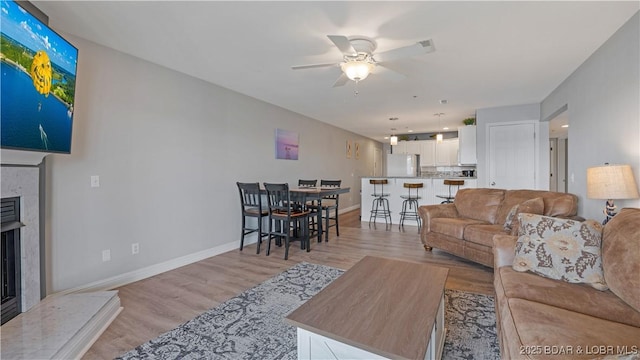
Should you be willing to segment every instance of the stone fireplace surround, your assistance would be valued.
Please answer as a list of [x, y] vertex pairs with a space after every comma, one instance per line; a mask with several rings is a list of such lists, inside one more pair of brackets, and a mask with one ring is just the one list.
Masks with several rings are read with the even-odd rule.
[[40, 238], [40, 218], [39, 183], [40, 171], [39, 167], [29, 166], [2, 166], [0, 170], [1, 178], [1, 189], [0, 193], [2, 198], [20, 197], [20, 219], [25, 226], [20, 229], [21, 281], [22, 294], [21, 299], [22, 312], [26, 312], [41, 301], [42, 296], [41, 289]]

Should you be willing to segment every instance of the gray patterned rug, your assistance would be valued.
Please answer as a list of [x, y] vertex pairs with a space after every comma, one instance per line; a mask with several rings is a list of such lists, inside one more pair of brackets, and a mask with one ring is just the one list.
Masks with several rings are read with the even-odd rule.
[[[284, 317], [297, 308], [342, 274], [343, 270], [321, 265], [300, 263], [291, 268], [200, 315], [188, 322], [122, 355], [120, 359], [296, 359], [296, 329], [284, 321]], [[442, 359], [500, 359], [496, 336], [493, 297], [450, 290], [446, 290], [447, 311], [445, 316], [448, 330]]]

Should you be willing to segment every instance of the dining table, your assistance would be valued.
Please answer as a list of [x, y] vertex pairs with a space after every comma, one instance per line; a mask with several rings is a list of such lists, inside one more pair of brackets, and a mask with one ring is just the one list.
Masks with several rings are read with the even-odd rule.
[[351, 192], [349, 187], [326, 187], [318, 186], [316, 187], [304, 187], [290, 188], [291, 195], [296, 198], [295, 201], [304, 204], [310, 201], [316, 201], [318, 210], [316, 215], [317, 219], [318, 229], [317, 234], [318, 242], [322, 241], [323, 228], [322, 227], [322, 199], [330, 196], [342, 194]]

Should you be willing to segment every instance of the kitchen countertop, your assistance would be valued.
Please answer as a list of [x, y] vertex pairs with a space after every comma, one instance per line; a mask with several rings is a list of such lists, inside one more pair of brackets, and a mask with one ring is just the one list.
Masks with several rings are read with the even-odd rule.
[[451, 176], [447, 176], [426, 175], [422, 176], [368, 176], [363, 176], [360, 178], [365, 179], [389, 179], [393, 178], [404, 179], [408, 178], [415, 179], [467, 179], [472, 180], [477, 179], [477, 177]]

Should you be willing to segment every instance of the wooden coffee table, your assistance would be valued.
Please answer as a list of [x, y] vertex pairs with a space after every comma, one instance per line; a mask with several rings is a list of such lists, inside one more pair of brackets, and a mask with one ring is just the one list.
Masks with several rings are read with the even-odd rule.
[[424, 264], [367, 256], [287, 317], [287, 321], [297, 327], [298, 345], [298, 359], [439, 359], [444, 345], [444, 287], [449, 269]]

